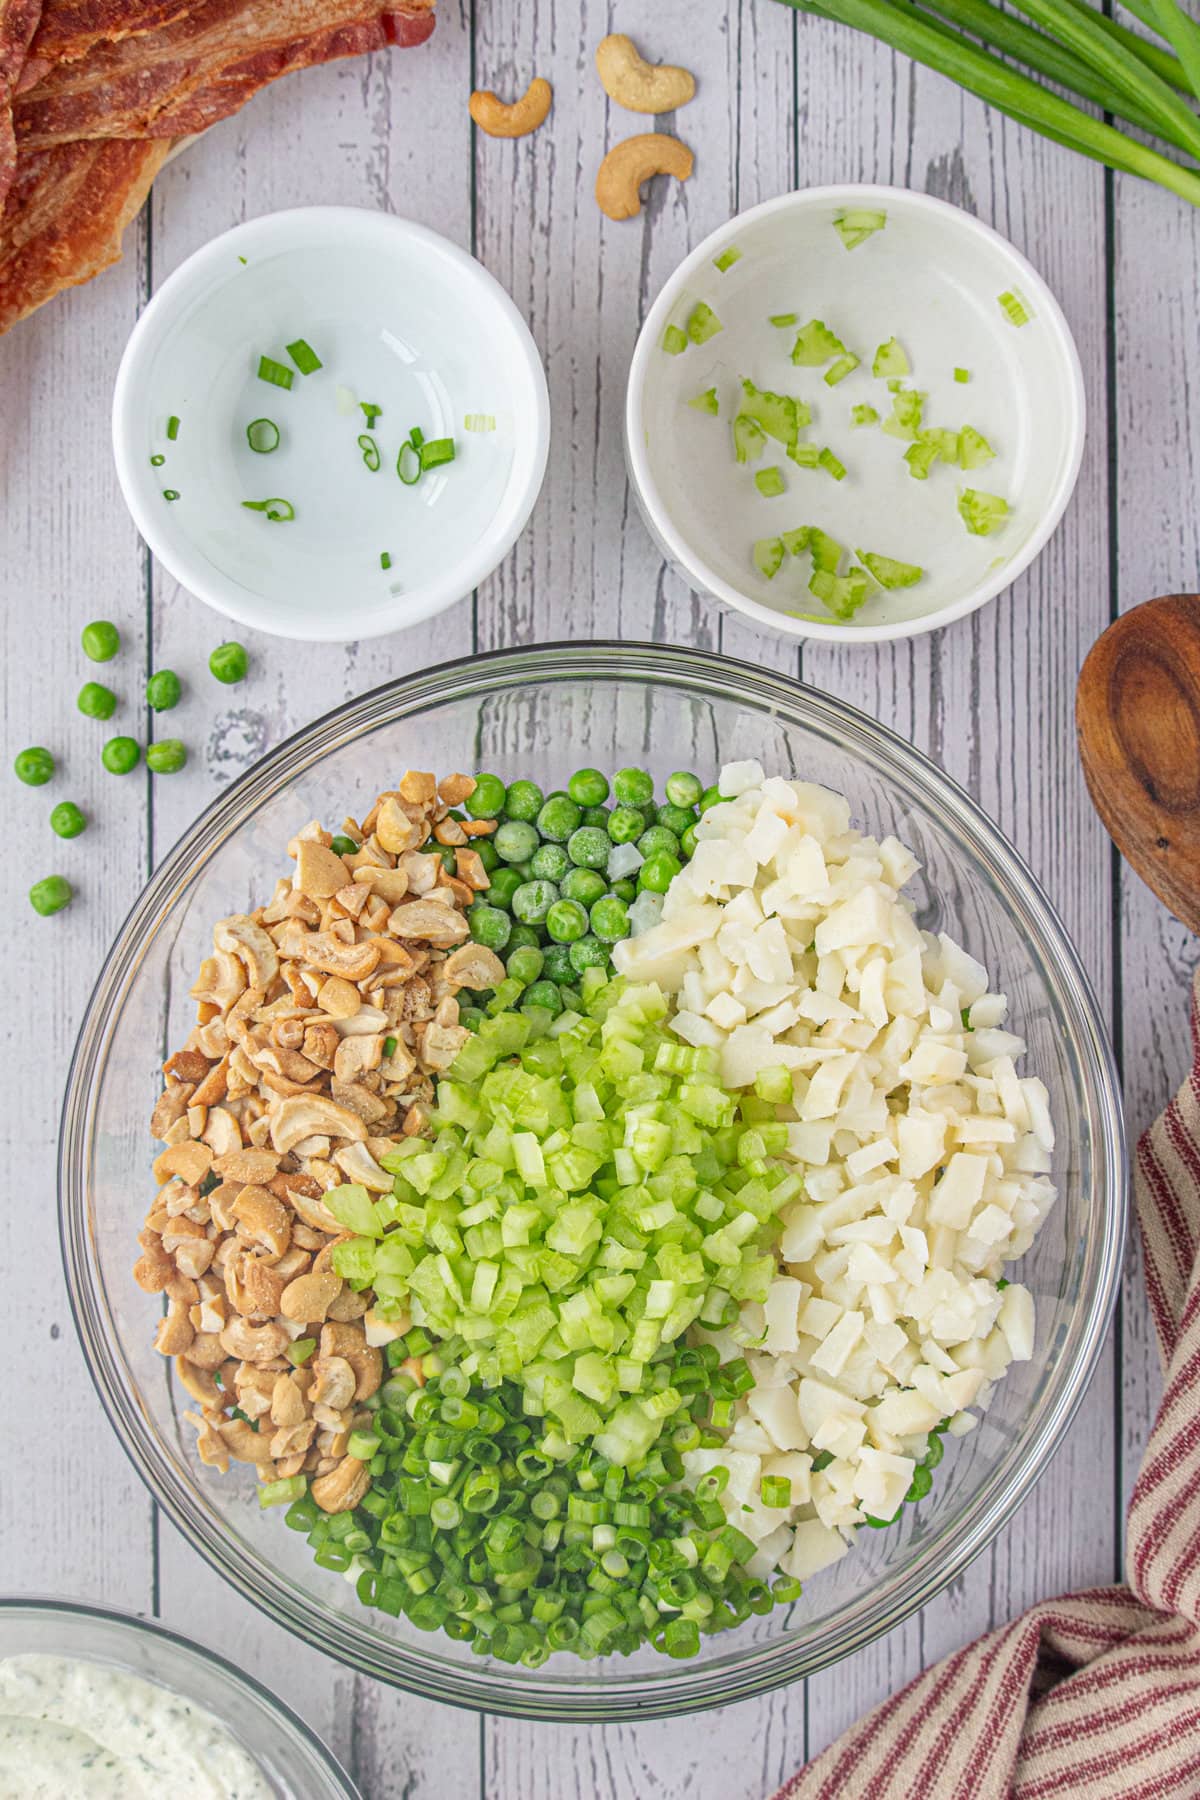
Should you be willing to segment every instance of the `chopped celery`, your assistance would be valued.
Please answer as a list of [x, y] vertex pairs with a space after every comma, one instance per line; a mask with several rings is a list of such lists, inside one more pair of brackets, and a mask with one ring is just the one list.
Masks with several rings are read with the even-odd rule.
[[814, 568], [819, 571], [835, 573], [845, 548], [837, 541], [818, 527], [808, 527], [809, 536], [808, 547], [812, 553]]
[[742, 252], [738, 248], [731, 246], [717, 256], [713, 260], [714, 267], [721, 273], [727, 272], [742, 256]]
[[872, 372], [875, 377], [902, 377], [911, 373], [911, 366], [908, 356], [896, 338], [892, 337], [877, 348], [872, 365]]
[[793, 365], [817, 367], [829, 362], [835, 357], [847, 354], [847, 348], [835, 334], [820, 320], [812, 319], [800, 328], [791, 353]]
[[766, 446], [766, 434], [757, 420], [745, 413], [739, 413], [734, 420], [732, 428], [735, 458], [739, 464], [759, 460]]
[[842, 622], [850, 622], [867, 598], [870, 586], [870, 578], [863, 569], [852, 568], [846, 576], [839, 576], [823, 570], [815, 570], [809, 582], [809, 591], [824, 604], [833, 615]]
[[714, 416], [719, 414], [719, 404], [716, 387], [711, 387], [686, 402], [691, 409]]
[[760, 389], [749, 379], [743, 379], [742, 413], [757, 422], [765, 433], [786, 446], [792, 446], [797, 442], [799, 430], [811, 423], [811, 407], [795, 398]]
[[937, 446], [929, 434], [923, 434], [919, 440], [911, 444], [904, 453], [904, 460], [908, 466], [910, 474], [914, 479], [923, 480], [927, 479], [932, 466], [939, 454]]
[[962, 427], [958, 435], [958, 462], [965, 471], [984, 466], [994, 458], [995, 454], [987, 440], [970, 425]]
[[859, 427], [877, 423], [879, 419], [878, 411], [874, 407], [864, 403], [854, 405], [852, 409], [851, 416], [853, 427]]
[[780, 536], [780, 540], [788, 554], [798, 556], [805, 550], [809, 548], [811, 538], [814, 528], [806, 526], [791, 531], [783, 532]]
[[796, 325], [798, 321], [798, 314], [791, 312], [769, 316], [769, 323], [773, 326], [779, 328], [789, 328]]
[[662, 347], [665, 352], [672, 355], [677, 355], [685, 351], [688, 346], [688, 339], [686, 334], [681, 328], [672, 324], [667, 327], [663, 335]]
[[901, 387], [893, 392], [892, 416], [884, 421], [882, 429], [886, 434], [912, 440], [916, 438], [920, 429], [924, 402], [927, 396], [923, 391]]
[[987, 536], [1004, 525], [1009, 512], [1007, 501], [999, 496], [972, 489], [964, 489], [958, 497], [958, 509], [968, 531], [974, 535]]
[[847, 472], [845, 466], [836, 455], [830, 447], [826, 446], [820, 450], [817, 461], [819, 466], [825, 469], [835, 480], [839, 482], [845, 478]]
[[789, 459], [801, 467], [808, 468], [816, 468], [819, 463], [819, 451], [817, 445], [805, 443], [801, 443], [790, 447], [787, 452]]
[[764, 497], [776, 497], [786, 492], [786, 484], [781, 469], [777, 466], [770, 466], [756, 473], [754, 479], [759, 492]]
[[846, 210], [835, 218], [834, 226], [848, 251], [855, 249], [886, 224], [886, 212], [882, 210], [859, 209]]
[[826, 384], [832, 387], [839, 383], [859, 366], [860, 359], [852, 353], [848, 353], [838, 358], [824, 374], [823, 378]]
[[882, 589], [890, 590], [912, 586], [923, 577], [924, 571], [921, 567], [879, 554], [858, 551], [859, 559]]
[[955, 367], [953, 374], [954, 382], [961, 384], [965, 384], [969, 382], [970, 378], [970, 373], [966, 368], [960, 367]]
[[1029, 304], [1019, 290], [1010, 290], [998, 295], [998, 303], [1010, 323], [1017, 327], [1021, 327], [1028, 323], [1033, 315]]
[[753, 559], [757, 569], [768, 580], [773, 579], [782, 564], [784, 553], [783, 540], [778, 537], [758, 539], [753, 546]]
[[710, 306], [701, 301], [692, 310], [687, 320], [686, 329], [688, 338], [696, 345], [702, 345], [723, 330], [722, 322]]

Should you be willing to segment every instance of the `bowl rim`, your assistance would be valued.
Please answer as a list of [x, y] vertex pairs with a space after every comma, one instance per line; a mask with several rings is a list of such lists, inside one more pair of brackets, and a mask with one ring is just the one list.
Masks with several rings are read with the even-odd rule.
[[[754, 1697], [825, 1668], [896, 1627], [953, 1581], [1011, 1519], [1045, 1469], [1083, 1398], [1103, 1348], [1119, 1288], [1128, 1214], [1128, 1171], [1116, 1060], [1089, 979], [1057, 912], [1026, 862], [964, 789], [915, 747], [850, 704], [767, 668], [681, 646], [603, 641], [584, 644], [552, 643], [450, 660], [382, 685], [329, 711], [287, 739], [216, 798], [168, 853], [128, 914], [102, 966], [81, 1023], [65, 1087], [58, 1156], [58, 1206], [61, 1250], [72, 1317], [102, 1407], [135, 1471], [193, 1549], [255, 1606], [303, 1640], [354, 1669], [428, 1699], [503, 1716], [578, 1723], [669, 1717]], [[546, 678], [680, 680], [727, 700], [733, 675], [744, 695], [837, 728], [850, 753], [890, 761], [959, 827], [967, 827], [983, 867], [1003, 872], [1006, 900], [1035, 921], [1075, 1020], [1096, 1106], [1094, 1206], [1098, 1210], [1094, 1286], [1075, 1358], [1031, 1436], [1018, 1438], [983, 1483], [951, 1547], [920, 1550], [906, 1573], [904, 1589], [878, 1617], [854, 1617], [826, 1631], [818, 1641], [759, 1645], [703, 1665], [680, 1664], [648, 1691], [639, 1676], [546, 1689], [542, 1670], [525, 1679], [467, 1664], [453, 1666], [454, 1693], [447, 1691], [446, 1666], [396, 1642], [385, 1659], [363, 1651], [352, 1623], [292, 1588], [274, 1569], [250, 1571], [227, 1530], [212, 1533], [192, 1482], [144, 1451], [145, 1416], [104, 1325], [91, 1258], [86, 1169], [97, 1092], [96, 1067], [113, 1028], [112, 1011], [136, 973], [139, 945], [189, 884], [197, 865], [281, 783], [293, 780], [374, 717], [385, 697], [401, 716], [496, 687], [498, 678], [526, 684]]]
[[[709, 593], [722, 604], [785, 636], [848, 645], [879, 643], [923, 635], [971, 614], [1012, 585], [1039, 555], [1059, 525], [1076, 487], [1085, 446], [1087, 409], [1081, 359], [1061, 306], [1045, 279], [1019, 249], [993, 227], [948, 201], [911, 189], [876, 183], [837, 183], [794, 190], [740, 212], [704, 239], [667, 277], [639, 331], [627, 379], [624, 419], [625, 458], [631, 486], [653, 537], [695, 588]], [[650, 360], [675, 301], [696, 270], [727, 246], [747, 223], [783, 213], [849, 203], [905, 207], [940, 215], [948, 226], [987, 242], [1009, 260], [1036, 304], [1038, 320], [1047, 324], [1067, 377], [1071, 398], [1067, 412], [1068, 454], [1036, 530], [1002, 569], [990, 573], [961, 598], [918, 618], [885, 624], [849, 626], [790, 617], [767, 606], [724, 581], [688, 543], [675, 526], [651, 472], [645, 444], [642, 404]]]
[[[113, 453], [122, 494], [138, 532], [169, 575], [208, 606], [241, 626], [298, 641], [343, 642], [373, 638], [428, 621], [465, 598], [499, 565], [525, 527], [540, 492], [547, 467], [551, 428], [549, 393], [545, 369], [528, 324], [505, 288], [476, 257], [429, 226], [369, 207], [314, 205], [276, 210], [245, 221], [205, 242], [167, 276], [140, 314], [122, 352], [113, 392], [111, 423]], [[174, 315], [232, 251], [281, 247], [297, 242], [374, 243], [392, 241], [449, 264], [468, 304], [492, 311], [511, 341], [515, 372], [532, 405], [518, 432], [513, 467], [502, 501], [484, 536], [447, 574], [399, 594], [360, 619], [352, 599], [344, 598], [311, 623], [292, 620], [286, 626], [246, 587], [219, 572], [195, 551], [190, 536], [168, 523], [172, 510], [143, 506], [139, 454], [133, 447], [143, 424], [132, 399], [135, 381], [146, 355], [173, 329]]]
[[[0, 1594], [0, 1618], [32, 1614], [45, 1619], [65, 1621], [80, 1619], [96, 1622], [117, 1635], [143, 1636], [170, 1647], [172, 1651], [211, 1665], [230, 1687], [245, 1689], [253, 1700], [278, 1718], [322, 1764], [334, 1788], [349, 1800], [361, 1800], [360, 1790], [323, 1740], [287, 1703], [254, 1676], [218, 1652], [154, 1620], [114, 1607], [43, 1594]], [[211, 1714], [212, 1708], [164, 1679], [160, 1685]], [[94, 1660], [81, 1653], [78, 1660]], [[54, 1654], [72, 1655], [70, 1650]]]

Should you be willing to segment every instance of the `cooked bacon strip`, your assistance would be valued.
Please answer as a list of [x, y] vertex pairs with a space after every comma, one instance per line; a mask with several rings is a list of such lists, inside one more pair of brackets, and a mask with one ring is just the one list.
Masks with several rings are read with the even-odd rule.
[[17, 154], [13, 126], [11, 104], [27, 60], [28, 49], [36, 31], [42, 10], [42, 0], [0, 0], [0, 214], [15, 172]]
[[65, 287], [82, 283], [120, 258], [122, 232], [141, 208], [155, 175], [171, 152], [168, 140], [132, 141], [113, 139], [72, 143], [20, 156], [0, 227], [0, 334]]
[[[12, 113], [19, 147], [32, 149], [88, 137], [165, 137], [197, 132], [238, 110], [259, 88], [288, 72], [344, 56], [362, 54], [389, 45], [417, 45], [434, 29], [433, 0], [406, 0], [402, 6], [364, 11], [364, 0], [209, 0], [167, 23], [137, 35], [112, 36], [116, 15], [135, 18], [154, 9], [155, 0], [136, 0], [122, 8], [107, 0], [95, 0], [97, 23], [85, 54], [75, 55], [72, 47], [86, 31], [81, 20], [75, 37], [59, 35], [60, 56], [37, 82], [14, 101]], [[98, 35], [101, 14], [114, 20], [105, 33]], [[45, 14], [54, 16], [57, 0], [45, 0]], [[82, 15], [87, 9], [77, 0], [68, 10]]]

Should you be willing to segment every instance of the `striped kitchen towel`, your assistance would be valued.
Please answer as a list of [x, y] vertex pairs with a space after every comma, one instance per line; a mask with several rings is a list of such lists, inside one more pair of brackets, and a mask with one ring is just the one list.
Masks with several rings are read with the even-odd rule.
[[1187, 1082], [1139, 1143], [1134, 1188], [1143, 1241], [1147, 1288], [1165, 1370], [1165, 1391], [1131, 1501], [1126, 1544], [1129, 1586], [1092, 1589], [1045, 1602], [936, 1665], [868, 1715], [780, 1789], [774, 1800], [1061, 1800], [1200, 1800], [1200, 971], [1192, 1008], [1193, 1067]]

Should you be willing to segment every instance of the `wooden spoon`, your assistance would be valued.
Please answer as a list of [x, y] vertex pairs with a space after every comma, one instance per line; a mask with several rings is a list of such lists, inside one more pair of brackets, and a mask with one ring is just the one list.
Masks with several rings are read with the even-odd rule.
[[1133, 609], [1107, 628], [1089, 652], [1080, 673], [1076, 699], [1076, 726], [1085, 779], [1094, 805], [1122, 855], [1179, 920], [1192, 931], [1200, 934], [1200, 594], [1178, 594], [1155, 598]]

